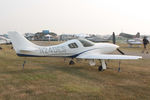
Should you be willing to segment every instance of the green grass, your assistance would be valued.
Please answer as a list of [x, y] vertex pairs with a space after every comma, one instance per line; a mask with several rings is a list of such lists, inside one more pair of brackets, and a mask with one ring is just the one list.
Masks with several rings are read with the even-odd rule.
[[[83, 61], [74, 65], [70, 66], [68, 64], [69, 59], [64, 63], [64, 59], [58, 58], [31, 58], [17, 57], [14, 50], [11, 50], [9, 46], [2, 45], [4, 49], [0, 51], [0, 100], [149, 100], [150, 96], [150, 59], [137, 60], [131, 61], [122, 61], [121, 66], [121, 72], [117, 72], [118, 65], [118, 61], [112, 60], [114, 61], [107, 61], [107, 63], [110, 68], [103, 72], [98, 72], [97, 67], [93, 67], [89, 66], [87, 61]], [[124, 48], [125, 45], [121, 45], [121, 49], [125, 50], [134, 51], [136, 48]], [[22, 64], [25, 59], [27, 62], [23, 71]], [[141, 48], [138, 48], [137, 52], [141, 52]]]

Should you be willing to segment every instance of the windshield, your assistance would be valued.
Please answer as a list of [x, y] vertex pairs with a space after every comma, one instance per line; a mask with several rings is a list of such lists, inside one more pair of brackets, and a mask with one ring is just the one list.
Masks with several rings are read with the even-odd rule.
[[89, 47], [94, 45], [94, 43], [88, 40], [84, 39], [78, 39], [84, 47]]

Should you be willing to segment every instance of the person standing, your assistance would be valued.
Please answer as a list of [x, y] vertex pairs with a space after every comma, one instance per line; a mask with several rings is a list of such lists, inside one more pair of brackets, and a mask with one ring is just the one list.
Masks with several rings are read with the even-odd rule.
[[143, 40], [143, 44], [144, 48], [142, 52], [142, 53], [146, 52], [148, 54], [147, 44], [149, 44], [149, 42], [146, 36], [144, 36]]

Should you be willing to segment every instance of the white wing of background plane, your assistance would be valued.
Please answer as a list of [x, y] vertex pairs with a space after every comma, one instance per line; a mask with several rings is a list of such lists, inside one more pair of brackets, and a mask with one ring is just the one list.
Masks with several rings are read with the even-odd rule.
[[119, 60], [131, 60], [143, 58], [141, 56], [137, 56], [123, 55], [119, 55], [105, 54], [101, 54], [97, 53], [96, 55], [96, 53], [92, 54], [88, 54], [86, 53], [84, 54], [84, 53], [78, 56], [77, 57], [77, 58], [86, 59], [103, 59], [104, 60], [109, 59], [116, 60], [114, 59]]

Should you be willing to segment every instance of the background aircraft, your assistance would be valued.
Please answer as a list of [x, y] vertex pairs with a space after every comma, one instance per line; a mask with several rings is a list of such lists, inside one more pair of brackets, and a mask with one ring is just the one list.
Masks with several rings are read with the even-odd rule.
[[98, 43], [99, 42], [109, 42], [111, 39], [111, 37], [107, 38], [97, 37], [98, 36], [94, 36], [92, 37], [86, 37], [86, 39], [91, 41], [94, 42]]
[[0, 44], [11, 44], [11, 43], [10, 39], [7, 38], [3, 36], [0, 36]]
[[123, 33], [121, 33], [118, 35], [129, 39], [138, 38], [140, 38], [140, 33], [138, 31], [136, 35], [133, 35], [125, 33], [121, 32]]
[[134, 38], [136, 39], [131, 39], [127, 40], [127, 42], [129, 45], [129, 47], [132, 47], [133, 45], [137, 45], [139, 48], [142, 44], [142, 39], [138, 38]]
[[133, 47], [131, 46], [136, 45], [140, 46], [142, 43], [142, 39], [140, 37], [140, 33], [139, 32], [135, 35], [133, 35], [125, 33], [121, 33], [118, 35], [126, 38], [127, 38], [127, 42], [129, 45], [129, 47]]
[[[120, 47], [116, 45], [115, 44], [115, 40], [114, 38], [113, 41], [114, 44], [108, 43], [94, 43], [88, 40], [84, 39], [76, 39], [70, 40], [66, 42], [57, 45], [49, 46], [40, 46], [36, 45], [29, 41], [23, 36], [16, 32], [9, 32], [8, 34], [10, 38], [17, 55], [20, 56], [37, 57], [67, 57], [71, 58], [70, 62], [68, 63], [74, 63], [73, 59], [75, 58], [78, 59], [84, 59], [89, 60], [89, 64], [93, 65], [97, 65], [96, 64], [95, 60], [99, 60], [101, 63], [101, 64], [98, 69], [100, 71], [102, 71], [106, 69], [107, 67], [105, 61], [105, 60], [112, 59], [122, 60], [124, 59], [128, 60], [135, 59], [139, 59], [143, 57], [137, 56], [133, 56], [125, 55], [124, 54], [121, 50], [117, 49]], [[109, 54], [111, 53], [115, 51], [115, 50], [119, 51], [119, 52], [124, 55], [117, 55]], [[113, 32], [113, 36], [115, 39], [115, 34]]]
[[[0, 44], [11, 44], [11, 43], [10, 39], [7, 38], [3, 36], [0, 36]], [[2, 48], [3, 47], [0, 47], [0, 51]]]

